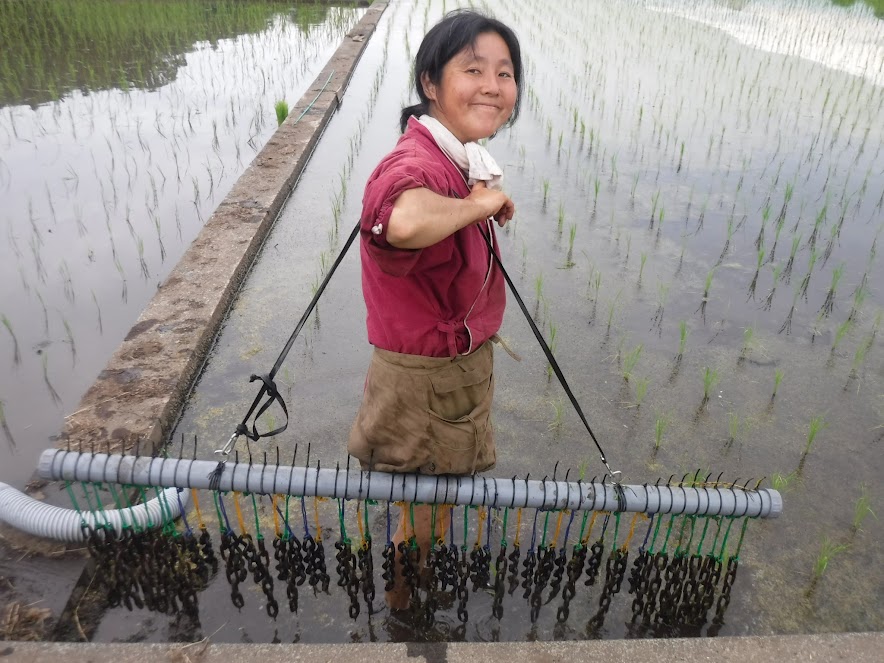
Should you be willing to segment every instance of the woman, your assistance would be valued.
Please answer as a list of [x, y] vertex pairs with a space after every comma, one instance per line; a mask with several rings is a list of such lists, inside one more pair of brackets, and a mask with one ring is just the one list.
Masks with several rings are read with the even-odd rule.
[[[486, 237], [496, 245], [492, 220], [502, 226], [514, 216], [514, 203], [500, 189], [502, 171], [477, 141], [488, 138], [518, 117], [522, 69], [519, 43], [513, 31], [495, 19], [470, 11], [451, 12], [427, 33], [415, 58], [414, 79], [420, 103], [401, 111], [402, 138], [371, 175], [365, 189], [361, 222], [362, 287], [367, 308], [368, 340], [375, 348], [367, 376], [362, 404], [351, 431], [348, 451], [374, 470], [439, 474], [471, 474], [494, 466], [495, 454], [490, 414], [494, 383], [492, 341], [501, 324], [505, 305], [504, 281], [491, 256]], [[403, 508], [393, 544], [415, 537], [422, 553], [430, 549], [434, 515], [430, 506]], [[398, 572], [395, 587], [386, 597], [390, 608], [407, 608], [409, 591]], [[440, 535], [449, 524], [449, 509], [436, 508], [435, 531]]]

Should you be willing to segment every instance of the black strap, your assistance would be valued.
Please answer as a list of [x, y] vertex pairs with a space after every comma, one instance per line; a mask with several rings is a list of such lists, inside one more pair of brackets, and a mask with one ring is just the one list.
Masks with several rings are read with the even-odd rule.
[[553, 354], [529, 312], [524, 302], [498, 256], [491, 241], [489, 234], [485, 232], [481, 225], [477, 225], [484, 239], [495, 262], [500, 269], [516, 300], [527, 320], [534, 334], [555, 374], [559, 380], [571, 403], [586, 428], [600, 455], [602, 462], [614, 478], [614, 472], [610, 469], [603, 450], [595, 436], [580, 406], [572, 392]]
[[[288, 413], [284, 400], [277, 390], [274, 379], [302, 329], [336, 270], [342, 261], [349, 248], [359, 233], [360, 224], [357, 223], [347, 240], [343, 248], [330, 268], [289, 338], [269, 373], [265, 375], [251, 375], [250, 382], [261, 380], [262, 386], [241, 423], [236, 428], [236, 435], [244, 435], [249, 439], [255, 441], [259, 439], [274, 436], [286, 430], [288, 423]], [[257, 420], [275, 401], [280, 405], [285, 416], [285, 421], [283, 425], [269, 432], [259, 433], [256, 426]], [[250, 431], [247, 423], [257, 409], [254, 420]], [[267, 400], [261, 405], [262, 399], [266, 396]]]

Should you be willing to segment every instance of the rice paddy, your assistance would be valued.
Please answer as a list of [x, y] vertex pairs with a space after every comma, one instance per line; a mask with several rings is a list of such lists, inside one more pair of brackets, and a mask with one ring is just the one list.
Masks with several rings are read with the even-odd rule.
[[143, 308], [236, 179], [276, 128], [276, 102], [295, 103], [363, 12], [352, 3], [301, 3], [171, 0], [151, 2], [12, 0], [0, 3], [0, 227], [0, 281], [4, 284], [0, 298], [0, 355], [5, 421], [18, 443], [16, 456], [5, 459], [2, 480], [22, 486], [29, 478], [38, 454], [62, 428], [64, 415], [72, 411]]
[[[521, 291], [615, 468], [635, 483], [705, 470], [764, 480], [784, 492], [785, 512], [780, 520], [754, 524], [741, 559], [742, 584], [737, 586], [722, 635], [878, 630], [884, 629], [882, 526], [875, 516], [884, 497], [880, 443], [884, 437], [884, 363], [880, 334], [884, 272], [877, 250], [884, 208], [884, 25], [880, 3], [837, 4], [820, 0], [759, 0], [741, 3], [676, 0], [548, 3], [516, 0], [481, 4], [517, 29], [527, 61], [523, 112], [519, 122], [487, 143], [506, 173], [505, 186], [516, 202], [516, 218], [499, 233], [503, 261]], [[247, 375], [270, 366], [341, 245], [340, 238], [358, 219], [363, 183], [396, 139], [397, 111], [410, 100], [409, 61], [423, 34], [454, 2], [392, 2], [358, 66], [344, 104], [327, 130], [230, 315], [177, 431], [199, 439], [203, 458], [227, 438], [255, 394]], [[284, 451], [309, 440], [323, 465], [343, 460], [347, 433], [359, 402], [370, 351], [365, 339], [357, 251], [350, 251], [321, 302], [321, 309], [294, 348], [283, 373], [292, 424], [276, 442]], [[494, 419], [498, 449], [495, 476], [552, 474], [557, 462], [590, 476], [604, 471], [517, 307], [511, 301], [501, 333], [524, 360], [497, 353]], [[452, 610], [427, 631], [381, 617], [349, 620], [341, 595], [320, 595], [295, 620], [274, 623], [259, 615], [260, 595], [248, 595], [239, 631], [214, 638], [297, 641], [578, 639], [585, 636], [589, 606], [575, 601], [564, 626], [543, 611], [535, 624], [519, 610], [459, 627]], [[138, 615], [116, 610], [105, 616], [96, 638], [168, 639], [180, 626], [157, 619], [145, 628]], [[58, 274], [61, 302], [66, 274], [46, 263], [24, 201], [25, 237], [17, 243], [30, 287], [39, 273]], [[207, 587], [195, 636], [209, 635], [228, 620], [224, 580]], [[604, 637], [632, 636], [626, 610], [613, 609]], [[11, 316], [4, 332], [11, 363], [13, 333], [23, 344], [24, 326]], [[132, 287], [142, 277], [134, 242], [125, 273]], [[212, 185], [206, 178], [182, 184], [205, 198]], [[160, 247], [146, 241], [143, 254], [150, 274]], [[265, 122], [271, 126], [280, 92], [270, 91]], [[490, 614], [491, 597], [479, 595], [477, 613]], [[44, 313], [37, 304], [32, 325], [42, 329]], [[75, 287], [77, 305], [96, 305]], [[140, 197], [153, 200], [149, 177]], [[86, 352], [78, 336], [77, 362]]]

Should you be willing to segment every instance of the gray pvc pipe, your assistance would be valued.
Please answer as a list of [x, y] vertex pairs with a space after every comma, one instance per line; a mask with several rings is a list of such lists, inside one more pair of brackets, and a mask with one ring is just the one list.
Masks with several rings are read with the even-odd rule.
[[[19, 530], [38, 537], [67, 542], [76, 542], [84, 540], [87, 533], [82, 526], [83, 521], [92, 528], [111, 526], [119, 533], [125, 525], [130, 526], [134, 524], [146, 529], [149, 521], [155, 527], [161, 526], [171, 518], [179, 518], [180, 512], [177, 488], [168, 488], [161, 493], [161, 498], [154, 498], [146, 503], [119, 510], [112, 509], [104, 510], [96, 514], [89, 512], [79, 513], [75, 510], [53, 506], [35, 499], [0, 481], [0, 519]], [[185, 492], [182, 496], [182, 502], [186, 508], [190, 495]]]
[[[401, 474], [288, 466], [229, 463], [220, 466], [214, 461], [94, 454], [51, 449], [41, 455], [38, 471], [41, 477], [53, 480], [121, 483], [130, 485], [190, 488], [350, 499], [366, 499], [459, 505], [535, 508], [545, 510], [591, 510], [771, 518], [782, 512], [782, 499], [779, 492], [771, 489], [745, 490], [738, 486], [623, 485], [619, 502], [614, 485], [596, 482], [543, 481], [462, 476]], [[209, 476], [221, 469], [217, 482], [212, 482]]]

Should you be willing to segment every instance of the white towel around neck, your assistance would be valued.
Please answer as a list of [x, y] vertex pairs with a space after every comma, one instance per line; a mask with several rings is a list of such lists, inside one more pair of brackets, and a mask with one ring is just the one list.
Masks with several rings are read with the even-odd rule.
[[452, 132], [436, 119], [428, 115], [421, 115], [418, 121], [429, 130], [438, 146], [463, 172], [467, 173], [467, 183], [471, 188], [477, 181], [483, 181], [489, 189], [499, 190], [502, 188], [503, 172], [489, 152], [482, 146], [475, 142], [461, 143]]

